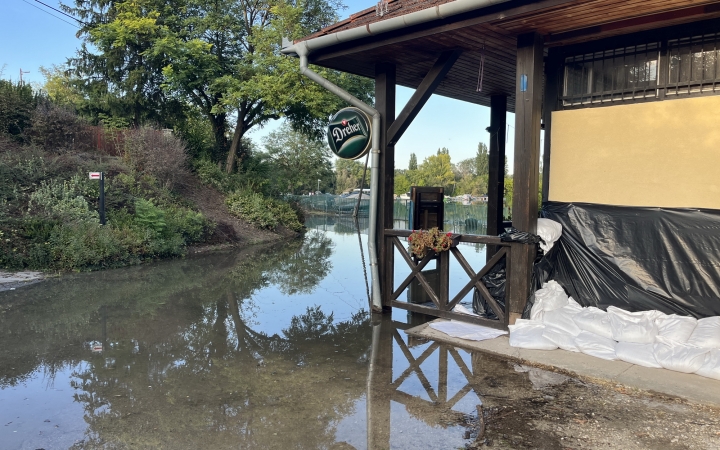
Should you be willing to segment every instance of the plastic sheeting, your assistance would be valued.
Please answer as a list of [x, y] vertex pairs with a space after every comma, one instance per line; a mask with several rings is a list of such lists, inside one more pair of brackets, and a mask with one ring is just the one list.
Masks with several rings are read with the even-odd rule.
[[543, 205], [542, 216], [562, 224], [562, 235], [552, 250], [553, 278], [566, 288], [569, 294], [583, 306], [595, 306], [605, 310], [610, 305], [633, 311], [655, 310], [700, 318], [720, 315], [720, 211], [712, 210], [625, 207], [589, 204], [548, 202]]

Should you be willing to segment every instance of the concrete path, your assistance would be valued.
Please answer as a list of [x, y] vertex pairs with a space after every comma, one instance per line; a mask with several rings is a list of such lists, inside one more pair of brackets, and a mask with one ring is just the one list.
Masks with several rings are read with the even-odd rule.
[[609, 361], [583, 354], [560, 350], [547, 351], [520, 349], [511, 347], [507, 336], [483, 341], [472, 341], [451, 337], [429, 327], [428, 323], [406, 330], [407, 334], [447, 343], [470, 350], [492, 353], [513, 359], [524, 364], [556, 371], [582, 379], [601, 384], [610, 383], [644, 391], [648, 391], [720, 408], [720, 381], [706, 378], [693, 374], [686, 374], [668, 370], [647, 368], [620, 361]]

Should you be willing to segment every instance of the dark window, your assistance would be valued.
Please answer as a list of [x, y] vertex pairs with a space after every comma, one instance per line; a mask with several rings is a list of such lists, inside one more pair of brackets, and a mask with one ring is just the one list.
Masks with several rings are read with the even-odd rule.
[[567, 57], [565, 61], [563, 99], [563, 105], [566, 106], [617, 101], [640, 98], [655, 97], [656, 93], [658, 75], [659, 43], [645, 44]]
[[682, 96], [720, 93], [720, 33], [710, 33], [688, 37], [676, 37], [636, 45], [579, 54], [565, 57], [562, 74], [562, 83], [560, 108], [567, 108], [600, 105], [611, 103], [661, 99], [666, 97], [677, 98]]

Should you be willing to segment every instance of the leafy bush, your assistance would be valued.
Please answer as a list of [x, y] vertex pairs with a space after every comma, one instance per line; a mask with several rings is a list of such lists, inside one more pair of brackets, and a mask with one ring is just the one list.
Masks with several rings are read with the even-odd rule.
[[165, 216], [164, 211], [155, 206], [151, 201], [140, 198], [135, 200], [135, 221], [140, 227], [152, 230], [157, 233], [161, 233], [166, 229]]
[[7, 134], [17, 141], [22, 141], [24, 138], [24, 130], [30, 126], [32, 115], [37, 99], [30, 86], [26, 84], [14, 83], [7, 80], [0, 80], [0, 134]]
[[93, 269], [105, 267], [112, 267], [127, 263], [130, 258], [130, 253], [127, 239], [123, 239], [124, 234], [111, 227], [103, 226], [96, 222], [75, 222], [56, 227], [50, 240], [53, 264], [57, 269], [66, 270], [76, 270], [80, 268], [88, 268]]
[[87, 135], [89, 133], [88, 124], [73, 111], [65, 107], [55, 105], [46, 99], [38, 102], [32, 116], [32, 126], [28, 133], [32, 143], [48, 151], [62, 153], [72, 150], [78, 150], [85, 151], [89, 149]]
[[56, 179], [42, 182], [39, 188], [31, 194], [28, 211], [38, 210], [50, 216], [64, 221], [97, 222], [99, 218], [97, 211], [91, 210], [85, 196], [97, 196], [97, 191], [93, 192], [91, 187], [82, 176], [76, 175], [66, 182]]
[[187, 173], [188, 156], [186, 147], [182, 140], [172, 134], [146, 127], [128, 130], [124, 135], [124, 146], [123, 153], [126, 160], [137, 170], [142, 173], [151, 175], [157, 178], [163, 186], [169, 189], [182, 176]]
[[245, 190], [243, 191], [236, 191], [227, 197], [226, 202], [230, 211], [234, 214], [252, 224], [262, 228], [274, 230], [281, 225], [297, 232], [301, 231], [304, 227], [296, 212], [287, 202], [267, 197], [255, 192]]

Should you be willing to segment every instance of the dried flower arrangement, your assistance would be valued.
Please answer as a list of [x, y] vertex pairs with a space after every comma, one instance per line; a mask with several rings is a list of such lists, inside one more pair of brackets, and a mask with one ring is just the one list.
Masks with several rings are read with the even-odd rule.
[[408, 238], [410, 253], [419, 258], [424, 258], [429, 249], [438, 253], [440, 252], [449, 250], [452, 246], [453, 242], [452, 237], [452, 233], [443, 233], [436, 226], [428, 230], [414, 230]]

